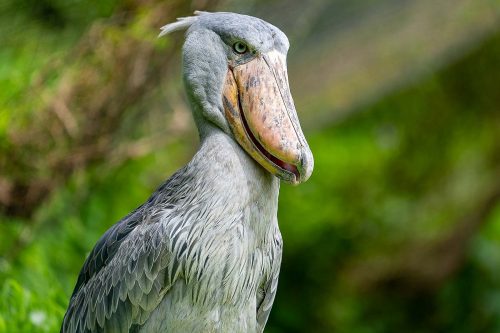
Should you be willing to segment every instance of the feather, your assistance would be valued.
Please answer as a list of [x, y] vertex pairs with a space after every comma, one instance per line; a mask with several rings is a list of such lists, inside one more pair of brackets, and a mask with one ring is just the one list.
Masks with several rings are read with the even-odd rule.
[[133, 288], [129, 290], [129, 291], [128, 295], [130, 300], [133, 305], [138, 305], [142, 296], [142, 291], [140, 287], [138, 282], [136, 282]]
[[185, 30], [191, 26], [192, 24], [196, 22], [198, 18], [195, 16], [189, 16], [191, 17], [186, 17], [178, 18], [176, 22], [171, 23], [161, 27], [161, 31], [158, 37], [161, 37], [166, 35], [172, 32], [181, 30]]

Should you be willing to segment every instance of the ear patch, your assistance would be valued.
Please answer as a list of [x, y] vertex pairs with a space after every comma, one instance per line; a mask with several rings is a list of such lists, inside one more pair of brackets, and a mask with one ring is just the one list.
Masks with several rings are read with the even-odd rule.
[[193, 16], [177, 18], [177, 21], [166, 25], [160, 28], [161, 31], [158, 37], [161, 37], [172, 32], [177, 31], [184, 30], [188, 29], [191, 25], [197, 21], [200, 15], [204, 15], [211, 14], [208, 12], [200, 11], [196, 11], [193, 13], [197, 16]]

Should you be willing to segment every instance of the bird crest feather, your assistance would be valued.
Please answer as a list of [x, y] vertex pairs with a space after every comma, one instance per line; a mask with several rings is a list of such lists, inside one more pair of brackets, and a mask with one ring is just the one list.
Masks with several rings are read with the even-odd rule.
[[158, 37], [161, 37], [172, 32], [177, 31], [184, 30], [188, 29], [191, 25], [197, 21], [200, 15], [204, 15], [209, 14], [209, 12], [201, 11], [194, 11], [194, 16], [183, 17], [177, 18], [177, 21], [166, 25], [162, 27], [161, 26], [161, 31]]

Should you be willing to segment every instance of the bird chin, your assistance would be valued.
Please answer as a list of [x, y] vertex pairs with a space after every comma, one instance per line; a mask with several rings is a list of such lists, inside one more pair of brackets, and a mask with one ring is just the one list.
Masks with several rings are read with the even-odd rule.
[[[268, 171], [282, 180], [291, 184], [298, 184], [306, 180], [312, 172], [312, 165], [306, 158], [312, 159], [312, 155], [300, 129], [293, 102], [285, 103], [284, 95], [290, 95], [286, 77], [286, 71], [280, 68], [269, 68], [272, 61], [263, 57], [258, 57], [249, 62], [227, 70], [223, 93], [223, 103], [226, 117], [236, 140], [249, 155]], [[276, 72], [281, 70], [281, 75], [285, 74], [285, 80], [280, 80]], [[286, 83], [286, 87], [280, 86], [280, 84]], [[290, 96], [288, 101], [292, 101]]]

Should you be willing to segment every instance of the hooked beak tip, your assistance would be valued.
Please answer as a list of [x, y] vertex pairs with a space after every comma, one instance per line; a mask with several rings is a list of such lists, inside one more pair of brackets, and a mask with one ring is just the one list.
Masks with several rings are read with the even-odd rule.
[[314, 159], [311, 150], [307, 146], [303, 151], [300, 159], [298, 163], [294, 166], [294, 170], [293, 174], [292, 179], [287, 181], [289, 183], [293, 185], [297, 185], [307, 181], [310, 177], [313, 171], [314, 167]]
[[314, 159], [311, 150], [307, 147], [306, 147], [303, 152], [298, 166], [298, 170], [300, 175], [300, 179], [296, 179], [296, 184], [298, 184], [307, 181], [310, 177], [312, 173], [314, 166]]

